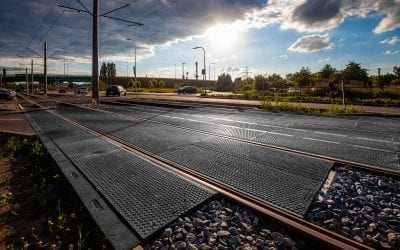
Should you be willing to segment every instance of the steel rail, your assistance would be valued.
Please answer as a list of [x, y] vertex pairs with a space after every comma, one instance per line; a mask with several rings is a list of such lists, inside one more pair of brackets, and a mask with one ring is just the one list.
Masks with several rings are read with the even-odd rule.
[[314, 240], [323, 246], [333, 249], [374, 249], [370, 247], [309, 222], [293, 214], [272, 205], [266, 202], [235, 189], [225, 184], [205, 176], [174, 162], [164, 158], [115, 136], [106, 133], [96, 128], [91, 127], [65, 115], [61, 114], [55, 110], [50, 110], [37, 103], [34, 103], [44, 110], [53, 114], [68, 122], [81, 128], [88, 132], [124, 149], [147, 159], [159, 166], [163, 167], [177, 174], [207, 187], [221, 194], [225, 197], [245, 206], [251, 208], [259, 213], [263, 216], [272, 220], [310, 239]]

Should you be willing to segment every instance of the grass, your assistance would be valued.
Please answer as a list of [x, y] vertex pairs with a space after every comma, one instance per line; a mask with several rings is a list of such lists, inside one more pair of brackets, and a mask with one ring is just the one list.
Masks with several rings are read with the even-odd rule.
[[363, 107], [351, 105], [347, 105], [344, 109], [343, 105], [332, 104], [328, 106], [328, 108], [325, 113], [330, 114], [360, 114], [365, 113], [365, 109]]
[[280, 98], [275, 98], [275, 100], [271, 101], [265, 98], [262, 102], [261, 108], [267, 110], [276, 112], [280, 111], [285, 112], [291, 112], [311, 114], [360, 114], [365, 113], [365, 109], [362, 106], [348, 105], [345, 107], [342, 105], [336, 104], [334, 103], [329, 105], [327, 109], [321, 109], [309, 107], [305, 105], [290, 102], [286, 100], [282, 101]]
[[308, 114], [317, 114], [321, 113], [319, 109], [314, 109], [310, 107], [307, 107], [303, 105], [299, 104], [294, 104], [289, 102], [285, 100], [283, 101], [279, 101], [276, 99], [273, 101], [267, 100], [265, 98], [262, 102], [261, 107], [263, 109], [276, 112], [280, 111], [287, 112], [307, 113]]
[[65, 188], [61, 173], [44, 146], [37, 138], [30, 139], [0, 135], [0, 170], [2, 181], [0, 185], [0, 249], [106, 249], [108, 244], [104, 237], [94, 239], [88, 237], [92, 232], [92, 228], [84, 223], [86, 214], [83, 209], [74, 207], [68, 195], [63, 192]]

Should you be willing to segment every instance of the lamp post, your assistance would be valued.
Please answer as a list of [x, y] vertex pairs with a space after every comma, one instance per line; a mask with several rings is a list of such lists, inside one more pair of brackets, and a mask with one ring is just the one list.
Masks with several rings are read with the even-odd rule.
[[185, 79], [184, 66], [186, 63], [182, 63], [182, 79], [184, 80]]
[[133, 70], [134, 76], [135, 86], [136, 84], [136, 79], [137, 81], [136, 76], [136, 45], [135, 41], [129, 38], [126, 40], [131, 41], [132, 41], [134, 45], [134, 66]]
[[209, 63], [209, 82], [211, 79], [211, 69], [210, 68], [211, 64], [215, 64], [215, 62], [211, 62], [213, 63]]
[[204, 72], [202, 72], [203, 76], [203, 80], [206, 80], [206, 68], [205, 53], [205, 49], [202, 47], [195, 47], [192, 49], [201, 49], [203, 50], [204, 60], [204, 69], [203, 67]]

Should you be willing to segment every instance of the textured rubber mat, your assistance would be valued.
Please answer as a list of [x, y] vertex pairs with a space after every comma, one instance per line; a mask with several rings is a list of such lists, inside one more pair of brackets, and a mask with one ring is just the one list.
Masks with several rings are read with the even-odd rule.
[[122, 149], [104, 140], [100, 139], [78, 127], [70, 124], [56, 116], [45, 112], [36, 112], [31, 114], [32, 118], [57, 146], [61, 151], [67, 155], [74, 164], [131, 227], [143, 239], [148, 237], [189, 210], [210, 198], [215, 193], [211, 191], [161, 168], [146, 160]]
[[[296, 155], [269, 150], [265, 150], [255, 147], [244, 150], [254, 150], [248, 156], [241, 153], [235, 153], [235, 149], [229, 148], [229, 140], [225, 139], [216, 139], [220, 142], [211, 145], [207, 142], [194, 144], [174, 151], [164, 152], [162, 156], [223, 183], [225, 183], [239, 190], [285, 209], [300, 216], [304, 216], [307, 209], [316, 194], [320, 188], [333, 164], [333, 162], [317, 160]], [[239, 145], [245, 148], [245, 145]]]
[[[329, 161], [324, 161], [289, 153], [282, 152], [218, 137], [201, 134], [181, 129], [147, 122], [139, 124], [135, 124], [113, 134], [131, 143], [139, 146], [175, 162], [251, 195], [283, 208], [300, 216], [304, 216], [306, 210], [323, 183], [333, 163]], [[86, 116], [85, 120], [90, 126], [101, 127], [108, 123], [108, 130], [112, 130], [113, 122], [100, 121], [101, 125], [96, 125], [100, 117], [108, 117], [100, 112], [90, 111], [90, 115]], [[115, 116], [116, 124], [120, 124], [125, 117]], [[80, 119], [73, 112], [69, 111], [75, 118]], [[91, 115], [95, 118], [90, 119]]]

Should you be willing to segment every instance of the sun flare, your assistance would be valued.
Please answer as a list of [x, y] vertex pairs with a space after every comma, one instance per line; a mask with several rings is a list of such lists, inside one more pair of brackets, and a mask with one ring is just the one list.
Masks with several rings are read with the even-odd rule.
[[212, 27], [206, 31], [205, 36], [208, 40], [209, 41], [211, 46], [215, 47], [222, 50], [231, 49], [236, 43], [238, 39], [238, 31], [233, 25], [223, 24], [219, 24], [217, 25]]

